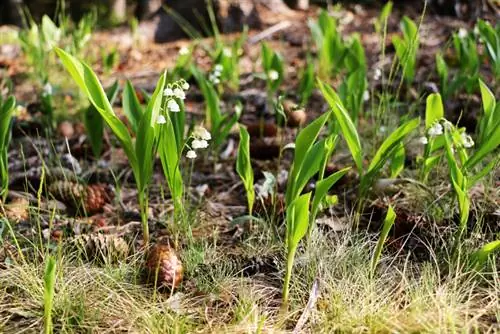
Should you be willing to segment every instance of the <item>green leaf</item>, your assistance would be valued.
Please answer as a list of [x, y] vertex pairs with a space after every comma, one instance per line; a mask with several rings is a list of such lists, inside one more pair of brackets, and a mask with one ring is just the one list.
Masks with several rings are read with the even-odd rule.
[[291, 203], [287, 209], [286, 218], [287, 216], [288, 244], [288, 248], [291, 249], [296, 248], [301, 239], [305, 236], [308, 228], [309, 218], [309, 206], [311, 195], [310, 191], [309, 193], [302, 195], [296, 199]]
[[418, 127], [420, 122], [420, 118], [415, 118], [412, 120], [408, 121], [395, 130], [382, 144], [377, 151], [369, 166], [366, 174], [363, 178], [362, 182], [365, 187], [369, 187], [372, 181], [380, 170], [385, 164], [392, 156], [395, 152], [398, 147], [408, 135]]
[[[311, 217], [314, 217], [318, 210], [319, 206], [327, 194], [331, 187], [347, 173], [352, 167], [347, 167], [332, 174], [326, 178], [317, 182], [315, 187], [315, 191], [311, 208]], [[310, 222], [311, 225], [315, 222]]]
[[10, 125], [12, 117], [16, 102], [14, 96], [10, 96], [0, 107], [0, 150], [5, 149], [9, 143], [10, 133]]
[[164, 173], [174, 201], [174, 208], [182, 208], [183, 182], [180, 166], [181, 151], [179, 151], [175, 140], [172, 140], [175, 136], [174, 128], [172, 122], [168, 113], [165, 116], [166, 120], [166, 124], [159, 125], [159, 129], [158, 133], [159, 137], [159, 145], [158, 150]]
[[66, 69], [70, 74], [80, 88], [87, 96], [96, 109], [101, 115], [121, 143], [124, 150], [127, 155], [130, 164], [134, 172], [137, 181], [139, 179], [139, 165], [133, 147], [132, 139], [126, 127], [119, 119], [113, 111], [111, 106], [97, 77], [90, 67], [84, 63], [78, 60], [61, 49], [55, 48], [57, 54]]
[[496, 150], [500, 144], [500, 124], [497, 124], [485, 140], [469, 159], [466, 162], [464, 167], [470, 171], [473, 167], [479, 163], [490, 153]]
[[219, 129], [221, 123], [223, 118], [222, 113], [220, 109], [220, 105], [219, 98], [215, 89], [212, 85], [195, 66], [191, 66], [191, 71], [197, 82], [204, 97], [206, 106], [206, 123], [209, 127], [215, 138], [217, 139], [216, 133], [218, 133]]
[[363, 172], [362, 151], [360, 140], [355, 126], [342, 104], [341, 100], [332, 88], [318, 80], [319, 87], [323, 95], [330, 106], [340, 127], [349, 149], [360, 174]]
[[312, 122], [298, 133], [295, 144], [295, 155], [288, 182], [286, 194], [286, 203], [290, 203], [300, 193], [303, 186], [308, 180], [308, 175], [312, 176], [318, 171], [321, 162], [321, 158], [325, 151], [324, 140], [321, 145], [316, 145], [314, 144], [322, 128], [330, 116], [330, 113], [325, 113]]
[[496, 103], [495, 97], [489, 88], [479, 78], [479, 82], [482, 100], [483, 109], [484, 113], [482, 117], [479, 124], [479, 139], [478, 141], [480, 145], [485, 141], [488, 136], [496, 127], [500, 125], [500, 108], [497, 108]]
[[44, 333], [48, 334], [53, 332], [52, 317], [53, 300], [55, 293], [56, 269], [56, 262], [54, 257], [48, 255], [48, 259], [45, 267], [44, 274]]
[[[289, 203], [299, 195], [307, 184], [307, 183], [319, 170], [324, 157], [327, 152], [327, 149], [325, 145], [325, 138], [313, 145], [311, 149], [307, 152], [306, 156], [303, 162], [300, 166], [294, 163], [293, 168], [293, 181], [290, 185], [290, 192], [287, 188], [286, 199], [286, 203]], [[297, 165], [300, 169], [296, 175], [295, 173], [295, 168]]]
[[371, 271], [372, 275], [373, 275], [377, 266], [379, 262], [382, 251], [388, 235], [396, 219], [396, 215], [392, 206], [389, 206], [388, 211], [386, 215], [376, 248], [372, 256], [371, 267]]
[[247, 195], [248, 206], [249, 214], [251, 215], [254, 202], [255, 198], [254, 183], [254, 175], [253, 170], [251, 165], [250, 154], [250, 137], [248, 131], [241, 124], [239, 128], [240, 132], [240, 140], [238, 148], [236, 164], [236, 170], [243, 182]]
[[471, 259], [471, 265], [477, 270], [479, 270], [484, 267], [489, 257], [490, 256], [494, 254], [495, 252], [500, 250], [500, 240], [496, 240], [488, 243], [472, 254]]
[[[84, 122], [86, 130], [87, 131], [93, 153], [95, 157], [100, 157], [102, 151], [103, 139], [103, 131], [104, 125], [102, 116], [100, 114], [92, 104], [85, 110], [84, 117]], [[119, 89], [118, 80], [113, 85], [106, 90], [106, 95], [111, 104], [112, 104], [117, 95]]]
[[425, 126], [428, 130], [436, 122], [444, 117], [444, 110], [441, 95], [437, 93], [433, 93], [428, 96], [426, 102]]
[[163, 73], [160, 77], [158, 81], [154, 92], [144, 114], [142, 116], [138, 128], [137, 136], [136, 140], [135, 153], [140, 164], [140, 178], [139, 191], [144, 191], [152, 177], [153, 166], [155, 155], [155, 150], [154, 146], [155, 138], [155, 128], [157, 119], [159, 115], [162, 104], [163, 95], [163, 91], [165, 84], [166, 73]]
[[395, 178], [404, 170], [405, 156], [405, 152], [404, 143], [400, 142], [391, 160], [390, 167], [391, 174], [391, 178]]
[[134, 88], [130, 80], [127, 80], [123, 93], [123, 110], [127, 118], [131, 125], [133, 132], [137, 134], [139, 123], [141, 119], [143, 112], [142, 107], [139, 101]]

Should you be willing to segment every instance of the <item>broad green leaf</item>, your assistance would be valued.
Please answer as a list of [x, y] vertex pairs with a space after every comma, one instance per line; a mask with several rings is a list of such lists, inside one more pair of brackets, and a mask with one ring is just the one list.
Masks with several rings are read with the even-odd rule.
[[[141, 118], [138, 128], [137, 136], [136, 140], [135, 153], [140, 164], [140, 183], [139, 190], [142, 191], [146, 188], [152, 174], [155, 154], [154, 146], [155, 138], [155, 130], [156, 122], [162, 106], [163, 92], [165, 84], [165, 80], [166, 73], [163, 73], [158, 80], [155, 90], [147, 107]], [[176, 137], [172, 137], [171, 140]]]
[[395, 150], [405, 138], [419, 126], [420, 120], [419, 118], [415, 118], [415, 119], [408, 121], [395, 130], [382, 144], [377, 151], [369, 166], [365, 177], [370, 179], [374, 177], [384, 165], [391, 157]]
[[327, 112], [320, 116], [299, 132], [296, 139], [295, 153], [294, 162], [294, 169], [297, 165], [299, 172], [307, 153], [312, 147], [319, 135], [321, 130], [327, 121], [331, 114]]
[[305, 236], [308, 228], [309, 218], [309, 206], [311, 195], [310, 191], [309, 193], [302, 195], [296, 199], [291, 203], [287, 209], [287, 216], [288, 244], [288, 248], [296, 248], [301, 239]]
[[404, 170], [405, 156], [406, 158], [404, 145], [401, 141], [396, 149], [394, 154], [391, 159], [390, 168], [391, 174], [391, 178], [395, 178]]
[[175, 134], [172, 122], [168, 113], [165, 116], [166, 120], [166, 124], [159, 125], [159, 145], [158, 150], [164, 173], [174, 201], [174, 207], [182, 206], [183, 186], [183, 182], [182, 175], [180, 171], [180, 160], [182, 152], [178, 151], [177, 144], [172, 138], [175, 138]]
[[331, 113], [325, 113], [312, 122], [298, 133], [295, 144], [295, 154], [293, 164], [288, 181], [286, 196], [286, 203], [290, 203], [301, 192], [301, 183], [305, 184], [308, 180], [307, 175], [309, 174], [314, 175], [319, 169], [322, 155], [325, 151], [324, 140], [322, 145], [316, 145], [314, 144], [322, 128], [328, 119]]
[[127, 118], [131, 125], [133, 131], [136, 135], [138, 130], [139, 125], [143, 112], [142, 107], [137, 96], [134, 88], [130, 80], [127, 80], [123, 93], [123, 110]]
[[500, 108], [496, 108], [496, 102], [495, 97], [489, 88], [479, 78], [479, 82], [482, 100], [483, 109], [484, 113], [480, 120], [479, 127], [479, 144], [483, 143], [488, 135], [500, 124]]
[[205, 99], [206, 109], [206, 122], [207, 126], [209, 126], [212, 133], [218, 133], [219, 128], [222, 120], [222, 114], [220, 108], [219, 98], [213, 86], [195, 66], [191, 66], [191, 71], [196, 80]]
[[61, 49], [55, 48], [56, 53], [67, 70], [83, 92], [84, 92], [119, 140], [128, 158], [137, 181], [139, 178], [139, 165], [134, 151], [131, 137], [125, 125], [119, 119], [113, 111], [111, 106], [97, 77], [90, 67], [84, 63], [78, 60]]
[[293, 182], [290, 187], [292, 191], [287, 191], [286, 203], [289, 203], [299, 195], [307, 184], [307, 183], [314, 175], [318, 173], [322, 162], [327, 150], [325, 146], [325, 139], [324, 139], [314, 144], [312, 148], [308, 151], [305, 158], [303, 162], [300, 166], [299, 172], [295, 175], [295, 162], [294, 165]]
[[438, 121], [444, 117], [444, 110], [442, 100], [440, 94], [436, 93], [432, 93], [427, 98], [426, 104], [425, 125], [426, 129], [429, 129], [434, 123]]
[[396, 215], [394, 209], [389, 205], [388, 211], [384, 220], [384, 221], [377, 245], [374, 252], [372, 256], [371, 267], [371, 271], [372, 275], [373, 275], [377, 266], [379, 262], [382, 251], [388, 235], [396, 219]]
[[340, 127], [355, 163], [358, 170], [362, 175], [363, 168], [362, 157], [363, 155], [360, 140], [354, 124], [343, 106], [339, 97], [331, 87], [318, 80], [319, 87], [324, 97], [330, 106]]
[[[319, 206], [327, 194], [331, 187], [351, 169], [351, 167], [347, 167], [332, 174], [326, 178], [317, 182], [315, 187], [315, 191], [311, 208], [311, 215], [313, 218], [318, 210]], [[313, 221], [309, 223], [314, 223]]]
[[13, 112], [15, 107], [16, 101], [14, 96], [10, 96], [0, 107], [0, 150], [7, 147], [10, 136], [10, 124]]
[[[86, 130], [87, 131], [93, 153], [95, 157], [100, 157], [102, 149], [103, 141], [103, 135], [104, 127], [103, 118], [94, 106], [95, 105], [91, 105], [85, 110], [84, 117], [84, 122]], [[118, 80], [113, 85], [106, 90], [106, 95], [111, 104], [112, 104], [117, 95], [119, 89]]]

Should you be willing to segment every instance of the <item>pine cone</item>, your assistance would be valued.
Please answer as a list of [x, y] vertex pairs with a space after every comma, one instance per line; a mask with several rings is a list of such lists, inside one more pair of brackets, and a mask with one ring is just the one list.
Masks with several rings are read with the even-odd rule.
[[87, 213], [96, 213], [102, 211], [105, 204], [109, 203], [112, 199], [112, 194], [109, 190], [108, 186], [104, 184], [95, 184], [93, 185], [89, 185], [86, 190], [85, 202], [85, 209]]
[[95, 234], [89, 234], [76, 237], [73, 241], [78, 248], [83, 252], [87, 260], [97, 260], [105, 262], [109, 261], [114, 262], [125, 259], [129, 253], [129, 247], [126, 241], [121, 237], [115, 235]]
[[76, 209], [83, 208], [87, 214], [93, 214], [101, 211], [105, 204], [110, 202], [112, 198], [112, 194], [106, 185], [102, 184], [97, 184], [86, 186], [75, 182], [65, 181], [55, 181], [49, 185], [49, 191], [54, 197]]
[[146, 268], [149, 274], [149, 278], [156, 282], [158, 287], [165, 287], [174, 288], [180, 285], [183, 278], [183, 266], [176, 253], [175, 250], [168, 245], [163, 244], [156, 245], [150, 250], [146, 264]]

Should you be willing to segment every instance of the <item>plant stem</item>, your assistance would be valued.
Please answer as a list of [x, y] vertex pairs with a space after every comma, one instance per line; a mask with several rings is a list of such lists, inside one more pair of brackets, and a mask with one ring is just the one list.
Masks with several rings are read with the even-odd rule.
[[148, 247], [150, 237], [149, 236], [148, 215], [148, 199], [147, 192], [143, 190], [139, 192], [139, 200], [141, 219], [142, 226], [143, 232], [144, 247]]
[[296, 250], [296, 246], [289, 246], [287, 258], [287, 265], [284, 284], [283, 289], [283, 300], [282, 309], [286, 309], [288, 305], [289, 292], [289, 288], [292, 272]]

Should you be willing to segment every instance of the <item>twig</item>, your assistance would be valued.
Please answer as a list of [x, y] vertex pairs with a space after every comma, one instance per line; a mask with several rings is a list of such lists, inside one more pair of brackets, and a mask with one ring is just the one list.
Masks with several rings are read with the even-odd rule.
[[295, 327], [292, 334], [296, 334], [300, 333], [303, 327], [306, 323], [308, 319], [312, 309], [315, 307], [317, 300], [319, 296], [319, 278], [316, 278], [311, 289], [310, 295], [306, 306]]
[[250, 45], [251, 44], [255, 44], [279, 31], [283, 30], [291, 26], [291, 22], [287, 20], [280, 22], [268, 28], [254, 36], [250, 37], [248, 41]]

